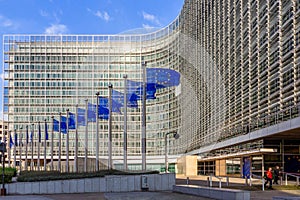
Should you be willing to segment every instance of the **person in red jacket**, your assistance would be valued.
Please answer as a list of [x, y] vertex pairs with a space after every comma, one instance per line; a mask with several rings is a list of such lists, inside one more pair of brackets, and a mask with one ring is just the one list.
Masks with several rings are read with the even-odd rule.
[[264, 185], [265, 185], [265, 188], [269, 182], [269, 187], [267, 188], [272, 189], [272, 181], [273, 177], [272, 168], [270, 167], [266, 173], [266, 181]]

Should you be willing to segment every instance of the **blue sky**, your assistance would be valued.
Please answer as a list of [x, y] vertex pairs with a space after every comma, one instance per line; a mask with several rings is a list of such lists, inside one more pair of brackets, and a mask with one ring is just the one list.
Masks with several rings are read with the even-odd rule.
[[[0, 0], [0, 36], [1, 34], [0, 44], [1, 54], [0, 59], [1, 75], [2, 73], [2, 38], [3, 34], [116, 34], [139, 28], [158, 27], [164, 27], [174, 20], [178, 15], [183, 5], [184, 0]], [[2, 94], [0, 96], [0, 119], [2, 116]], [[3, 90], [2, 82], [1, 80], [0, 90], [1, 94]]]
[[170, 23], [179, 13], [183, 4], [183, 0], [0, 0], [0, 33], [36, 33], [40, 34], [44, 33], [87, 34], [114, 34], [135, 28], [148, 27], [163, 27]]

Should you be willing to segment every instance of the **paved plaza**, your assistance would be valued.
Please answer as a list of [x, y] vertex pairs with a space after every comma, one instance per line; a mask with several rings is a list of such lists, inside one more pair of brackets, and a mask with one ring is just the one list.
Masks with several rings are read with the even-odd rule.
[[[60, 200], [71, 200], [69, 199], [76, 200], [209, 200], [209, 198], [199, 197], [195, 196], [176, 193], [167, 191], [165, 192], [144, 192], [112, 193], [96, 193], [74, 194], [65, 194], [43, 195], [30, 195], [10, 196], [0, 197], [1, 200]], [[284, 191], [272, 190], [266, 191], [251, 191], [251, 200], [272, 200], [272, 197], [277, 196], [286, 196], [299, 197], [300, 200], [300, 190], [288, 190]]]
[[[176, 193], [169, 191], [164, 191], [162, 192], [136, 192], [98, 193], [92, 193], [70, 194], [64, 194], [42, 195], [11, 195], [3, 197], [0, 196], [0, 200], [63, 200], [183, 200], [209, 200], [209, 198], [200, 197], [191, 195]], [[277, 190], [275, 185], [273, 190], [264, 190], [266, 191], [256, 190], [250, 191], [251, 200], [272, 200], [272, 197], [280, 196], [299, 197], [292, 200], [300, 200], [300, 190]], [[195, 185], [203, 185], [208, 176], [197, 176], [195, 177], [190, 177], [189, 183]], [[230, 184], [237, 187], [241, 189], [245, 188], [244, 179], [238, 178], [230, 178]], [[186, 184], [186, 177], [181, 176], [177, 176], [176, 184]], [[260, 184], [256, 181], [253, 181], [253, 184]], [[215, 182], [213, 185], [217, 185], [219, 183]]]

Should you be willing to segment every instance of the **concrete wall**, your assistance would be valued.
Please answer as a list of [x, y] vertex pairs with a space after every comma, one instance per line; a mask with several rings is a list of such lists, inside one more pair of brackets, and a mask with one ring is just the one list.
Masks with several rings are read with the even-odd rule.
[[220, 188], [204, 187], [192, 185], [174, 185], [173, 188], [173, 192], [176, 192], [186, 194], [191, 194], [197, 196], [205, 197], [214, 199], [223, 200], [250, 200], [250, 191], [238, 190], [234, 189]]
[[177, 159], [177, 164], [178, 174], [181, 174], [187, 176], [197, 176], [197, 174], [198, 168], [197, 170], [198, 165], [197, 160], [197, 156], [183, 156]]
[[113, 176], [109, 176], [98, 178], [77, 179], [67, 180], [48, 181], [38, 182], [19, 182], [8, 184], [6, 185], [7, 193], [8, 195], [15, 194], [49, 194], [72, 193], [78, 193], [101, 192], [122, 192], [137, 191], [141, 191], [141, 176], [146, 176], [148, 181], [149, 191], [158, 191], [171, 190], [175, 184], [175, 173], [165, 173], [167, 174], [131, 175]]

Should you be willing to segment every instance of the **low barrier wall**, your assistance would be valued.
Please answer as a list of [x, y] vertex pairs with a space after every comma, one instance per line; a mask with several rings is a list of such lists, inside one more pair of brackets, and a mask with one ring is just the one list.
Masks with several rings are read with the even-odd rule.
[[173, 192], [177, 192], [186, 194], [190, 194], [198, 196], [210, 198], [215, 199], [226, 200], [230, 199], [231, 200], [250, 200], [250, 191], [247, 191], [232, 189], [219, 188], [205, 187], [190, 185], [174, 185], [173, 188]]
[[273, 199], [271, 200], [300, 200], [300, 197], [288, 197], [280, 196], [276, 196], [271, 198]]
[[21, 182], [11, 183], [6, 185], [7, 193], [8, 195], [13, 194], [49, 194], [72, 193], [78, 193], [101, 192], [119, 192], [142, 191], [142, 181], [141, 183], [142, 176], [146, 177], [148, 190], [151, 191], [157, 191], [172, 190], [175, 183], [175, 173], [167, 173], [165, 174], [159, 174], [137, 175], [122, 175], [118, 176], [114, 175], [110, 176], [95, 178], [80, 179], [62, 180], [52, 181], [30, 182]]

